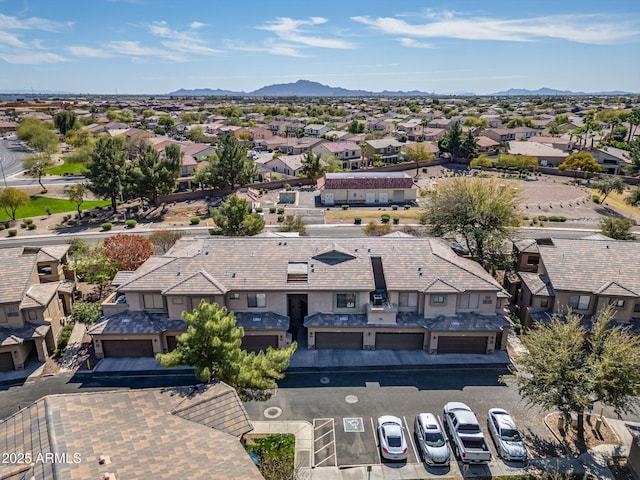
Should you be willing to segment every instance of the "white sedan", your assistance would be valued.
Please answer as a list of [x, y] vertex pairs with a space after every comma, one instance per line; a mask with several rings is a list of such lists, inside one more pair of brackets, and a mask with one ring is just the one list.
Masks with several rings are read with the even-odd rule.
[[508, 461], [527, 461], [527, 449], [517, 428], [514, 421], [507, 411], [499, 408], [493, 408], [488, 411], [488, 427], [495, 444], [499, 456]]
[[378, 418], [377, 423], [378, 435], [381, 453], [382, 457], [389, 460], [406, 460], [408, 449], [403, 426], [400, 418], [389, 415], [385, 415]]

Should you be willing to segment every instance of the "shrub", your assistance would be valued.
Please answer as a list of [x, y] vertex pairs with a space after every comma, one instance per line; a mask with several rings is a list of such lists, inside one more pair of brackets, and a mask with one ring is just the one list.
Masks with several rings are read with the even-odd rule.
[[361, 217], [355, 217], [354, 220], [354, 224], [359, 225], [360, 225], [362, 221]]
[[396, 211], [397, 209], [398, 211], [398, 205], [393, 205], [392, 208], [392, 210]]
[[137, 225], [137, 221], [134, 219], [130, 219], [125, 222], [127, 228], [133, 228]]
[[348, 204], [344, 204], [340, 207], [344, 210], [346, 210], [350, 207], [349, 206]]
[[398, 223], [399, 225], [400, 218], [398, 217], [393, 217], [393, 224], [397, 225]]
[[36, 228], [36, 224], [32, 223], [27, 225], [28, 230], [35, 230]]
[[12, 229], [8, 230], [8, 235], [9, 237], [13, 237], [17, 235], [17, 230], [15, 229]]
[[277, 223], [278, 222], [280, 223], [284, 221], [284, 216], [282, 215], [278, 215], [277, 219]]
[[110, 231], [112, 228], [112, 223], [107, 222], [102, 224], [101, 223], [101, 228], [106, 231]]
[[28, 225], [24, 222], [23, 221], [20, 225], [20, 228], [25, 229], [27, 226]]
[[600, 201], [600, 196], [598, 195], [593, 195], [592, 197], [592, 201], [595, 203], [599, 203]]
[[52, 210], [51, 207], [47, 206], [44, 209], [47, 214], [47, 215], [51, 215], [52, 214]]
[[404, 205], [404, 209], [406, 210], [408, 210], [412, 207], [409, 205]]
[[277, 213], [280, 214], [284, 214], [285, 210], [285, 208], [283, 207], [278, 207], [277, 209]]
[[548, 217], [543, 215], [539, 215], [541, 216], [538, 216], [538, 220], [541, 221], [547, 221], [548, 219]]
[[4, 230], [5, 229], [5, 225], [2, 223], [0, 223], [0, 231]]
[[262, 207], [258, 207], [255, 209], [256, 213], [261, 213], [263, 212], [263, 208]]
[[548, 217], [548, 220], [552, 222], [564, 222], [566, 221], [566, 217], [562, 216], [552, 216]]
[[64, 350], [67, 346], [73, 329], [73, 324], [66, 324], [63, 328], [58, 338], [58, 346], [54, 353], [55, 356], [60, 356]]
[[390, 219], [390, 215], [386, 214], [382, 214], [381, 217], [381, 222], [384, 224], [389, 223]]
[[192, 217], [191, 216], [190, 223], [192, 225], [198, 225], [200, 222], [200, 217], [196, 216]]
[[100, 304], [96, 302], [84, 302], [75, 304], [71, 317], [74, 322], [80, 322], [89, 325], [91, 325], [97, 322], [103, 316], [102, 312], [102, 308]]
[[422, 173], [427, 173], [427, 169], [426, 167], [422, 167]]
[[276, 207], [269, 207], [269, 213], [273, 213], [272, 214], [276, 212]]
[[23, 222], [27, 225], [29, 225], [33, 223], [33, 219], [25, 218], [27, 219], [23, 219]]

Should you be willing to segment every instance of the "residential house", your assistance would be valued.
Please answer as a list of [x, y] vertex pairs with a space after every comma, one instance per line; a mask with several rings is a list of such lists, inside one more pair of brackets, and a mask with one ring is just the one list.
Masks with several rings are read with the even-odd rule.
[[67, 315], [71, 313], [72, 305], [72, 296], [75, 286], [75, 273], [67, 269], [69, 244], [45, 247], [12, 247], [0, 249], [0, 326], [0, 371], [23, 370], [31, 357], [36, 356], [39, 361], [44, 361], [57, 345], [57, 339]]
[[323, 142], [324, 140], [320, 138], [306, 137], [300, 138], [289, 138], [286, 143], [280, 145], [279, 150], [283, 153], [289, 155], [298, 155], [303, 154], [309, 151], [314, 147], [319, 144]]
[[492, 139], [492, 138], [482, 135], [477, 138], [477, 146], [479, 154], [493, 154], [498, 152], [501, 146], [499, 142]]
[[537, 157], [540, 166], [551, 166], [555, 167], [564, 162], [569, 155], [568, 153], [541, 143], [526, 141], [508, 141], [506, 149], [507, 153], [514, 155], [525, 155]]
[[320, 137], [325, 135], [332, 130], [328, 125], [324, 124], [307, 124], [303, 129], [305, 135], [313, 137]]
[[481, 135], [488, 137], [506, 147], [507, 142], [516, 140], [516, 133], [514, 129], [500, 128], [489, 128], [482, 130]]
[[400, 150], [403, 145], [402, 143], [392, 138], [381, 138], [383, 139], [371, 140], [366, 140], [363, 155], [365, 160], [371, 163], [379, 161], [385, 164], [397, 163], [400, 154]]
[[238, 324], [244, 328], [243, 348], [250, 350], [288, 346], [295, 339], [302, 349], [416, 349], [434, 353], [467, 353], [486, 354], [505, 349], [510, 322], [502, 313], [507, 293], [479, 264], [457, 255], [446, 242], [435, 238], [390, 237], [342, 238], [338, 240], [308, 237], [183, 237], [164, 256], [153, 256], [135, 272], [127, 273], [113, 296], [125, 296], [126, 302], [116, 303], [113, 297], [103, 304], [106, 317], [90, 330], [98, 357], [149, 356], [175, 348], [182, 312], [197, 307], [202, 299], [224, 306], [235, 314]]
[[283, 174], [289, 176], [294, 176], [302, 173], [302, 169], [304, 164], [305, 155], [280, 155], [282, 156], [277, 156], [263, 163], [263, 166], [270, 171]]
[[434, 128], [430, 127], [426, 128], [420, 127], [411, 133], [407, 136], [409, 141], [414, 141], [418, 142], [423, 141], [438, 141], [441, 137], [445, 135], [446, 130], [441, 128]]
[[534, 128], [522, 126], [511, 129], [515, 132], [515, 140], [519, 140], [528, 139], [534, 137], [540, 133]]
[[528, 141], [531, 142], [541, 143], [562, 151], [569, 153], [571, 153], [574, 147], [575, 147], [575, 143], [570, 140], [566, 138], [560, 137], [539, 136], [529, 137]]
[[350, 172], [346, 173], [327, 173], [317, 181], [320, 192], [320, 200], [323, 205], [346, 204], [378, 204], [387, 205], [391, 203], [406, 203], [416, 201], [417, 189], [411, 176], [404, 172]]
[[350, 141], [339, 141], [335, 142], [326, 142], [316, 145], [312, 150], [313, 154], [318, 154], [324, 157], [336, 156], [342, 163], [342, 168], [354, 170], [360, 168], [362, 166], [362, 152], [359, 145]]
[[593, 239], [554, 239], [522, 240], [518, 248], [524, 258], [517, 261], [519, 268], [526, 267], [518, 273], [521, 282], [516, 301], [518, 313], [526, 325], [548, 321], [549, 315], [566, 313], [568, 309], [583, 316], [587, 322], [605, 306], [612, 305], [616, 308], [615, 321], [640, 326], [640, 263], [629, 260], [638, 258], [640, 247], [639, 243], [597, 238]]
[[221, 382], [196, 386], [140, 389], [48, 395], [27, 406], [0, 422], [0, 451], [33, 459], [25, 462], [4, 462], [0, 466], [0, 479], [51, 479], [80, 480], [93, 479], [114, 480], [149, 478], [160, 480], [188, 479], [259, 480], [264, 479], [241, 444], [244, 435], [253, 429], [243, 405], [234, 389]]
[[618, 148], [607, 146], [603, 146], [605, 147], [592, 149], [590, 152], [594, 158], [602, 167], [602, 172], [610, 174], [619, 174], [624, 173], [624, 168], [630, 164], [629, 156], [629, 152]]

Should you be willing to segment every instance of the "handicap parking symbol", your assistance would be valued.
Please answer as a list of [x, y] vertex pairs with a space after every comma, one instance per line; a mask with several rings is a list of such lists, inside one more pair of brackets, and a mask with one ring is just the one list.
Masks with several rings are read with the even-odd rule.
[[343, 418], [344, 432], [364, 432], [364, 423], [362, 418]]

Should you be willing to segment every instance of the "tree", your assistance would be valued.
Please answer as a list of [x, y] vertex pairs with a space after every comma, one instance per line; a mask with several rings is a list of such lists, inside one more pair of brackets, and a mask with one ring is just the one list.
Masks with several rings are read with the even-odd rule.
[[626, 166], [625, 171], [628, 175], [636, 175], [640, 174], [640, 138], [635, 138], [628, 144], [629, 148], [628, 152], [626, 155], [630, 163]]
[[158, 196], [170, 193], [175, 189], [176, 181], [180, 173], [183, 153], [178, 145], [172, 145], [165, 150], [165, 154], [161, 155], [158, 151], [151, 146], [146, 146], [139, 157], [133, 162], [131, 175], [135, 193], [139, 196], [146, 199], [152, 204], [156, 205]]
[[8, 216], [10, 216], [12, 221], [16, 219], [16, 212], [19, 207], [29, 204], [30, 199], [27, 193], [14, 187], [6, 187], [0, 191], [0, 207], [2, 207]]
[[50, 128], [49, 124], [37, 119], [28, 117], [22, 120], [16, 131], [18, 137], [32, 146], [36, 150], [49, 156], [57, 150], [58, 142], [58, 138], [54, 132]]
[[129, 234], [119, 234], [108, 237], [104, 241], [104, 249], [106, 256], [118, 271], [131, 271], [135, 270], [143, 264], [148, 258], [154, 254], [154, 246], [148, 238], [139, 235]]
[[218, 209], [212, 209], [211, 214], [212, 218], [221, 234], [227, 236], [252, 236], [258, 234], [263, 230], [265, 223], [263, 219], [256, 213], [251, 213], [251, 208], [247, 201], [235, 195], [231, 195]]
[[634, 235], [631, 233], [631, 229], [635, 224], [635, 219], [624, 217], [605, 216], [600, 223], [601, 233], [606, 236], [617, 240], [631, 240], [635, 239]]
[[165, 367], [194, 366], [197, 379], [205, 382], [222, 381], [235, 388], [243, 400], [268, 397], [268, 390], [277, 388], [276, 380], [284, 377], [283, 371], [288, 367], [291, 355], [297, 350], [295, 341], [290, 347], [282, 349], [269, 348], [258, 353], [248, 353], [240, 348], [245, 329], [237, 326], [235, 316], [224, 307], [202, 301], [192, 313], [185, 311], [181, 316], [188, 325], [187, 332], [179, 336], [176, 349], [166, 354], [159, 354], [155, 357]]
[[236, 186], [248, 183], [252, 178], [257, 177], [257, 167], [247, 159], [247, 149], [239, 143], [237, 139], [231, 134], [227, 134], [221, 141], [218, 152], [218, 157], [217, 172], [224, 186], [229, 186], [234, 189]]
[[639, 187], [634, 190], [625, 198], [625, 202], [630, 205], [633, 206], [640, 206], [640, 187]]
[[72, 320], [77, 323], [83, 323], [87, 325], [94, 325], [103, 315], [101, 304], [97, 302], [82, 302], [74, 304], [72, 315]]
[[616, 193], [621, 194], [625, 191], [626, 186], [625, 182], [618, 176], [612, 175], [602, 176], [596, 179], [591, 182], [591, 187], [599, 191], [603, 196], [601, 199], [601, 203], [604, 203], [609, 194], [613, 192], [618, 192]]
[[113, 280], [118, 269], [107, 257], [103, 243], [89, 245], [85, 242], [81, 241], [72, 246], [74, 251], [71, 257], [76, 271], [80, 279], [88, 283], [97, 285], [99, 290], [98, 294], [101, 299], [104, 288]]
[[62, 110], [54, 115], [54, 124], [59, 131], [62, 136], [65, 137], [69, 131], [75, 128], [77, 119], [76, 115], [73, 111], [69, 110]]
[[69, 201], [76, 203], [78, 215], [78, 217], [82, 217], [81, 206], [84, 201], [88, 190], [86, 184], [73, 184], [68, 187], [66, 192], [68, 197]]
[[51, 168], [54, 164], [53, 160], [49, 157], [43, 154], [37, 154], [26, 157], [23, 161], [23, 167], [27, 175], [36, 178], [43, 191], [47, 191], [41, 181], [42, 176], [44, 175], [47, 168]]
[[600, 172], [602, 169], [601, 165], [596, 162], [591, 153], [587, 152], [580, 152], [568, 156], [563, 163], [558, 166], [558, 169], [561, 173], [567, 169], [575, 171], [592, 172]]
[[629, 122], [630, 126], [628, 134], [627, 143], [630, 143], [634, 137], [635, 133], [637, 129], [640, 124], [640, 108], [633, 108], [627, 116], [627, 121]]
[[154, 246], [156, 254], [160, 255], [165, 253], [183, 236], [180, 232], [169, 230], [155, 230], [149, 235], [149, 239]]
[[103, 137], [98, 139], [90, 160], [86, 166], [88, 170], [86, 176], [90, 180], [89, 189], [95, 194], [103, 198], [111, 199], [112, 208], [114, 213], [117, 212], [117, 199], [122, 190], [122, 186], [127, 181], [125, 165], [126, 165], [127, 153], [124, 147], [124, 139], [121, 137]]
[[359, 134], [364, 133], [365, 129], [365, 124], [357, 121], [355, 118], [349, 125], [348, 128], [348, 132], [352, 134]]
[[443, 152], [449, 153], [453, 158], [460, 157], [462, 142], [462, 128], [458, 122], [455, 122], [444, 135], [439, 139], [438, 144], [439, 149]]
[[307, 236], [306, 224], [301, 216], [297, 215], [286, 215], [284, 219], [279, 228], [279, 232], [298, 232], [300, 236]]
[[302, 173], [307, 177], [312, 177], [316, 176], [321, 175], [323, 171], [322, 164], [322, 158], [320, 154], [315, 154], [310, 150], [305, 153], [302, 164]]
[[435, 157], [433, 153], [427, 148], [426, 144], [422, 143], [417, 143], [408, 145], [404, 149], [404, 155], [406, 160], [415, 163], [416, 167], [416, 177], [419, 173], [420, 163], [425, 162], [431, 162]]
[[477, 139], [471, 130], [468, 130], [462, 137], [462, 143], [460, 147], [460, 153], [461, 157], [469, 159], [474, 158], [477, 154]]
[[518, 370], [514, 377], [520, 393], [529, 404], [539, 406], [546, 410], [558, 409], [567, 423], [573, 413], [578, 415], [578, 435], [583, 439], [583, 415], [598, 401], [613, 408], [617, 415], [633, 412], [638, 406], [640, 391], [640, 338], [621, 327], [612, 324], [616, 309], [611, 305], [596, 313], [589, 336], [580, 323], [580, 316], [569, 312], [564, 316], [554, 315], [548, 325], [538, 325], [523, 338], [527, 351], [518, 359]]
[[429, 197], [425, 210], [425, 220], [430, 226], [431, 233], [437, 236], [452, 234], [462, 236], [465, 240], [468, 249], [472, 256], [485, 266], [488, 266], [490, 256], [498, 253], [500, 243], [512, 235], [511, 228], [519, 226], [519, 218], [516, 208], [517, 195], [511, 184], [492, 179], [470, 178], [457, 177], [438, 185]]

